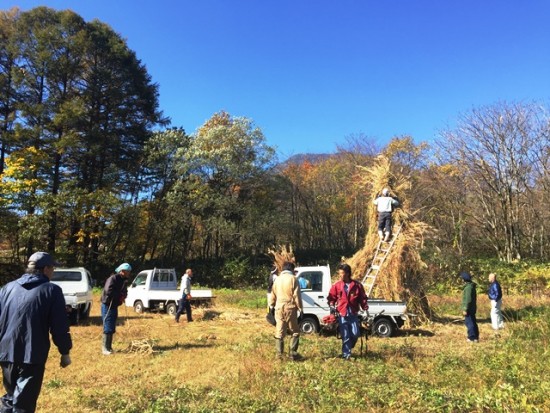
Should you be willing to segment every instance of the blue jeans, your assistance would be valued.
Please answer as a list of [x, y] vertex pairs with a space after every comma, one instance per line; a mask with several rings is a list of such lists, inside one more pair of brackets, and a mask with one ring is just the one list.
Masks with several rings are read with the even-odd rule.
[[6, 393], [1, 399], [0, 412], [35, 412], [37, 400], [41, 390], [45, 368], [45, 364], [30, 364], [2, 362], [3, 382]]
[[118, 307], [114, 303], [110, 306], [106, 304], [102, 303], [101, 308], [101, 312], [103, 323], [103, 330], [104, 334], [111, 334], [115, 333], [116, 329], [116, 323], [118, 315]]
[[358, 317], [355, 315], [348, 316], [339, 316], [339, 325], [340, 333], [342, 340], [342, 354], [345, 358], [351, 356], [351, 352], [360, 336], [360, 325]]
[[476, 319], [476, 315], [474, 314], [469, 314], [465, 316], [465, 323], [467, 330], [468, 339], [473, 340], [478, 340], [479, 338], [479, 331]]

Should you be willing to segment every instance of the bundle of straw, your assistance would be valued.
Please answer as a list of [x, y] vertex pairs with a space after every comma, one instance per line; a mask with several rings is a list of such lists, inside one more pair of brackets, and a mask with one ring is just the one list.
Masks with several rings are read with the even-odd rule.
[[[420, 252], [423, 246], [424, 237], [431, 232], [431, 228], [425, 223], [415, 220], [410, 205], [408, 194], [413, 190], [411, 178], [398, 172], [393, 172], [390, 160], [384, 156], [378, 156], [371, 167], [358, 167], [357, 177], [362, 186], [371, 193], [373, 201], [385, 187], [390, 189], [391, 195], [399, 200], [400, 206], [392, 213], [393, 227], [394, 233], [400, 225], [401, 231], [379, 272], [374, 287], [373, 296], [390, 300], [407, 301], [408, 311], [418, 314], [420, 322], [431, 316], [431, 311], [425, 293], [428, 280], [423, 272], [427, 265], [421, 259]], [[362, 279], [370, 266], [379, 240], [377, 229], [377, 213], [376, 206], [371, 202], [368, 207], [369, 231], [366, 237], [364, 247], [346, 261], [352, 267], [355, 278]]]
[[279, 245], [279, 246], [268, 249], [268, 254], [272, 256], [274, 261], [274, 264], [277, 268], [278, 272], [282, 271], [282, 267], [285, 262], [291, 262], [296, 264], [296, 262], [293, 250], [292, 245], [287, 246], [285, 245]]

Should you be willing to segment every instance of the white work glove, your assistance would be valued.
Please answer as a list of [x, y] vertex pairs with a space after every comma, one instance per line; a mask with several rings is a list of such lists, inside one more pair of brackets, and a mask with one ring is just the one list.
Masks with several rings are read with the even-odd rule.
[[71, 364], [71, 359], [69, 354], [65, 354], [67, 355], [61, 355], [60, 364], [61, 367], [64, 368]]

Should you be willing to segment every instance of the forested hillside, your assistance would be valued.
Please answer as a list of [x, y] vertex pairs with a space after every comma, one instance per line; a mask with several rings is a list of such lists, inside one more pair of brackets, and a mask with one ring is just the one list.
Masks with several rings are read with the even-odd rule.
[[191, 133], [169, 123], [158, 104], [158, 88], [143, 64], [121, 36], [99, 21], [86, 22], [75, 13], [40, 7], [27, 12], [3, 11], [0, 16], [0, 260], [21, 265], [33, 250], [49, 250], [69, 265], [82, 265], [101, 272], [121, 261], [134, 262], [136, 267], [173, 266], [180, 268], [190, 261], [199, 266], [217, 268], [209, 275], [205, 269], [202, 281], [233, 285], [260, 284], [263, 280], [262, 266], [268, 266], [267, 247], [291, 243], [302, 264], [337, 261], [361, 248], [369, 227], [367, 207], [371, 190], [357, 176], [358, 166], [369, 166], [380, 153], [388, 157], [395, 172], [410, 177], [412, 199], [408, 200], [416, 217], [437, 230], [423, 245], [428, 268], [436, 276], [454, 271], [465, 258], [492, 257], [507, 263], [525, 259], [544, 261], [550, 259], [550, 211], [550, 109], [536, 102], [496, 102], [461, 115], [456, 128], [442, 132], [438, 140], [426, 144], [421, 137], [396, 136], [385, 147], [377, 147], [366, 135], [346, 140], [334, 153], [321, 156], [296, 156], [289, 160], [279, 159], [254, 120], [220, 111]]

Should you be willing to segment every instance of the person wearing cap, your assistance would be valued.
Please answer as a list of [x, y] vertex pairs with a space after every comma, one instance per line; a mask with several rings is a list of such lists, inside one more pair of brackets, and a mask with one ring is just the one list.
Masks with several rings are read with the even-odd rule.
[[64, 368], [71, 364], [70, 353], [72, 343], [63, 293], [60, 287], [50, 282], [54, 272], [54, 267], [59, 265], [49, 253], [37, 252], [30, 256], [25, 274], [18, 279], [7, 284], [0, 289], [0, 362], [2, 369], [4, 386], [6, 393], [1, 398], [0, 412], [34, 412], [41, 389], [47, 359], [50, 347], [49, 333], [61, 356], [60, 366]]
[[180, 289], [181, 289], [182, 297], [179, 301], [177, 311], [175, 315], [175, 321], [179, 323], [179, 318], [185, 311], [188, 322], [193, 322], [190, 302], [191, 298], [191, 279], [193, 276], [193, 272], [189, 267], [186, 271], [182, 277]]
[[479, 342], [479, 331], [476, 319], [476, 315], [477, 307], [476, 303], [477, 299], [476, 294], [476, 284], [472, 280], [472, 276], [467, 272], [461, 272], [460, 276], [464, 282], [462, 301], [462, 310], [467, 330], [467, 341], [472, 342]]
[[116, 331], [116, 324], [118, 316], [118, 307], [122, 305], [127, 295], [127, 291], [126, 282], [132, 269], [131, 265], [127, 263], [123, 263], [116, 268], [114, 273], [106, 280], [101, 299], [101, 312], [103, 323], [103, 336], [102, 351], [103, 355], [110, 355], [113, 353], [112, 344], [113, 335]]
[[300, 331], [298, 321], [298, 313], [303, 311], [301, 292], [298, 282], [294, 274], [295, 265], [291, 262], [285, 262], [282, 266], [282, 270], [274, 282], [269, 302], [270, 309], [274, 309], [276, 324], [275, 335], [277, 355], [280, 360], [283, 356], [284, 350], [284, 339], [288, 331], [292, 336], [290, 350], [290, 358], [295, 361], [304, 359], [298, 352]]
[[392, 225], [392, 215], [393, 209], [399, 205], [398, 200], [392, 197], [388, 188], [384, 188], [381, 195], [374, 199], [373, 203], [377, 206], [378, 218], [378, 234], [381, 241], [389, 241], [391, 235]]

